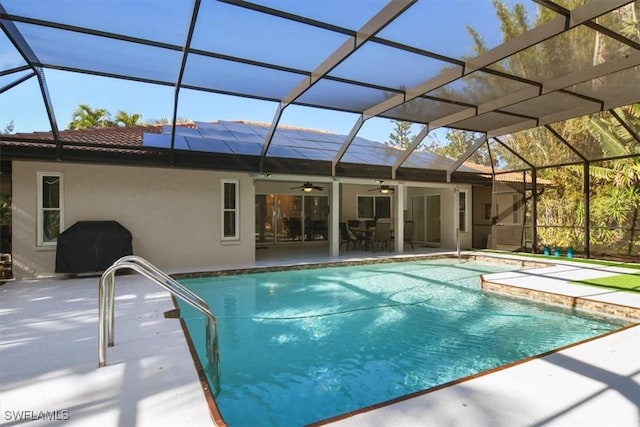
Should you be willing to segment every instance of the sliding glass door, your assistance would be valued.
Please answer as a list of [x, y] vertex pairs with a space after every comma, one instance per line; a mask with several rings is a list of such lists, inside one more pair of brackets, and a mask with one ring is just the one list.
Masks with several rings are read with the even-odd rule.
[[414, 234], [415, 240], [429, 245], [440, 246], [441, 242], [441, 214], [440, 195], [436, 194], [412, 196], [412, 216], [414, 223]]
[[279, 194], [267, 194], [265, 195], [256, 195], [255, 200], [256, 217], [255, 232], [257, 243], [273, 243], [319, 241], [328, 239], [328, 229], [327, 224], [329, 209], [327, 196], [310, 196]]

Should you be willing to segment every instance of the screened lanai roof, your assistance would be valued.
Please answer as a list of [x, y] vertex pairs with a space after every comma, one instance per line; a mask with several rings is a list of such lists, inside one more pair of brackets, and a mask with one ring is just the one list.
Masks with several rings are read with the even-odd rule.
[[[562, 121], [590, 114], [602, 114], [621, 125], [636, 144], [622, 156], [640, 154], [639, 131], [619, 108], [640, 102], [640, 33], [638, 29], [639, 1], [622, 0], [523, 0], [519, 2], [529, 21], [503, 23], [503, 32], [497, 31], [495, 20], [486, 26], [486, 17], [496, 12], [490, 1], [470, 0], [331, 0], [303, 1], [281, 0], [172, 0], [122, 0], [76, 1], [0, 0], [0, 21], [3, 28], [0, 94], [36, 79], [48, 119], [57, 157], [64, 157], [66, 143], [60, 135], [60, 116], [52, 101], [46, 75], [50, 71], [88, 74], [164, 86], [174, 91], [167, 104], [175, 123], [186, 91], [223, 94], [273, 102], [273, 120], [263, 132], [253, 136], [255, 145], [248, 154], [259, 158], [255, 169], [266, 171], [270, 156], [329, 162], [334, 175], [345, 169], [344, 164], [370, 164], [387, 167], [392, 177], [426, 159], [414, 152], [427, 134], [441, 128], [460, 129], [475, 134], [474, 150], [489, 142], [516, 150], [507, 137], [532, 128], [540, 128], [550, 141], [563, 146], [570, 161], [597, 160], [610, 155], [598, 149], [586, 154], [569, 146], [573, 142], [562, 138]], [[355, 114], [350, 133], [342, 139], [320, 141], [318, 151], [299, 150], [283, 145], [277, 129], [286, 110], [296, 105]], [[412, 122], [424, 126], [409, 147], [393, 158], [360, 148], [358, 133], [364, 125], [375, 117]], [[184, 129], [170, 126], [161, 147], [177, 152], [189, 138]], [[452, 172], [461, 166], [471, 150], [453, 164], [437, 167]], [[507, 8], [514, 8], [512, 1], [505, 2]], [[523, 159], [525, 167], [534, 161]], [[206, 123], [197, 127], [206, 132]], [[315, 128], [327, 127], [320, 121]]]

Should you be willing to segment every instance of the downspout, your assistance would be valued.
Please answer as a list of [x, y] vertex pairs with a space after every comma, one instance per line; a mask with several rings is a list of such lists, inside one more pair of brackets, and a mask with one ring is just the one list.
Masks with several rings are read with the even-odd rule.
[[588, 160], [583, 161], [583, 168], [584, 180], [583, 184], [585, 213], [584, 236], [584, 243], [585, 247], [584, 254], [585, 258], [590, 258], [590, 174], [589, 176], [590, 165]]
[[532, 189], [533, 193], [532, 200], [532, 236], [533, 240], [532, 245], [532, 253], [536, 253], [538, 246], [537, 216], [537, 202], [538, 198], [537, 183], [537, 170], [534, 166], [532, 169]]

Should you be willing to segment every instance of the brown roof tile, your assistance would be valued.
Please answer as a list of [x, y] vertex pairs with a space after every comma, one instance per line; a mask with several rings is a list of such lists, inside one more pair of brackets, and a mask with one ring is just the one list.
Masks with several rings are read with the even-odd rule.
[[[523, 176], [522, 172], [503, 172], [496, 168], [496, 180], [501, 182], [516, 183], [523, 183]], [[464, 162], [463, 165], [471, 169], [473, 169], [483, 174], [490, 175], [493, 173], [493, 169], [489, 166], [474, 163], [470, 162]], [[538, 178], [537, 180], [537, 184], [544, 185], [551, 185], [552, 181], [546, 179]], [[525, 182], [528, 184], [532, 183], [532, 179], [530, 174], [525, 174]]]
[[[116, 127], [98, 128], [74, 130], [63, 130], [59, 132], [60, 139], [66, 142], [70, 142], [82, 144], [112, 145], [138, 147], [142, 144], [143, 133], [162, 133], [162, 125], [146, 125], [148, 126]], [[15, 139], [21, 139], [26, 141], [33, 140], [53, 140], [52, 132], [33, 132], [31, 133], [19, 133], [8, 135]]]

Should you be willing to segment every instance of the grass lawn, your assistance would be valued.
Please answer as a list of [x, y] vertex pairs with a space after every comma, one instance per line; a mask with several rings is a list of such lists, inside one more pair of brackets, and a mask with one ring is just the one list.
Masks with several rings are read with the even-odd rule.
[[592, 285], [629, 291], [640, 292], [640, 273], [638, 274], [620, 274], [612, 276], [578, 281], [573, 281], [570, 283], [577, 284]]

